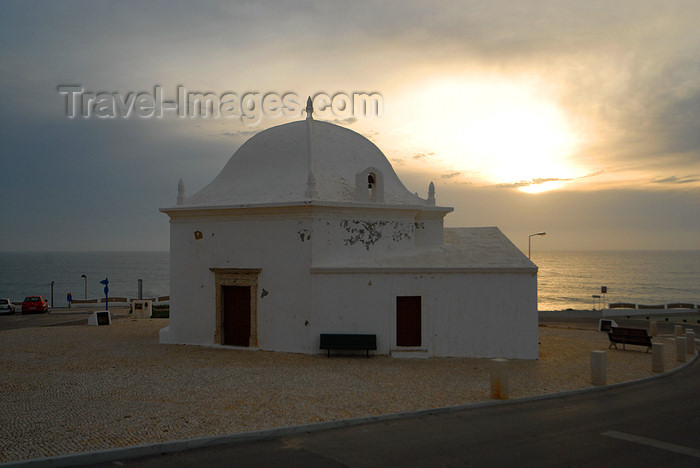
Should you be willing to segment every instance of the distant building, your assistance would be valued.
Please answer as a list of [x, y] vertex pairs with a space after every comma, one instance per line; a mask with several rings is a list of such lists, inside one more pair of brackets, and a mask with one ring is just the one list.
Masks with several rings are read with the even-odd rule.
[[218, 176], [209, 185], [190, 197], [185, 197], [183, 183], [178, 184], [178, 206], [160, 209], [170, 217], [170, 323], [160, 333], [160, 342], [208, 345], [226, 345], [287, 352], [318, 353], [320, 333], [376, 333], [378, 353], [399, 356], [498, 357], [532, 359], [538, 358], [537, 269], [496, 227], [444, 229], [442, 220], [453, 208], [437, 206], [432, 182], [426, 200], [408, 192], [381, 151], [366, 138], [346, 128], [313, 119], [310, 105], [305, 120], [272, 127], [254, 136], [236, 151]]

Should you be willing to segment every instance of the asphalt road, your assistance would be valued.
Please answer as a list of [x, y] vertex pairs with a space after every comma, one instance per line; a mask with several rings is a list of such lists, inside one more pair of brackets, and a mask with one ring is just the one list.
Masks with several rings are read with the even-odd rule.
[[[15, 314], [5, 315], [0, 315], [0, 331], [25, 328], [70, 325], [83, 325], [87, 324], [88, 318], [96, 308], [75, 308], [71, 309], [65, 308], [57, 309], [49, 313], [33, 314], [21, 314], [18, 310]], [[113, 311], [112, 318], [114, 320], [124, 317], [128, 309], [124, 308], [110, 308]]]
[[[268, 466], [301, 467], [399, 467], [473, 466], [666, 467], [700, 467], [700, 359], [677, 373], [642, 383], [553, 398], [473, 407], [461, 410], [295, 435], [120, 461], [118, 465], [148, 467], [203, 466], [261, 467]], [[112, 463], [95, 466], [116, 466]]]
[[25, 328], [34, 327], [39, 327], [63, 325], [72, 325], [87, 324], [87, 318], [90, 314], [82, 313], [65, 313], [57, 314], [53, 313], [35, 314], [22, 314], [18, 312], [12, 315], [4, 315], [0, 316], [0, 331]]

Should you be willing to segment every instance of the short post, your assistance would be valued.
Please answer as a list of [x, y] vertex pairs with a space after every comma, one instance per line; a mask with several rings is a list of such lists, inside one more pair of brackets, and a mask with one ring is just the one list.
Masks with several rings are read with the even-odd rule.
[[606, 351], [601, 351], [595, 350], [591, 352], [591, 385], [606, 385]]
[[652, 342], [652, 372], [664, 372], [664, 344], [660, 342]]
[[686, 362], [686, 337], [675, 337], [676, 345], [676, 361], [681, 362]]
[[674, 328], [674, 334], [676, 337], [681, 336], [683, 336], [683, 326], [679, 325], [675, 325]]
[[650, 330], [649, 333], [651, 337], [656, 336], [658, 335], [658, 331], [657, 322], [653, 320], [651, 321], [650, 322], [650, 327], [649, 325]]
[[691, 355], [695, 353], [695, 334], [693, 329], [686, 329], [685, 333], [686, 343], [686, 350], [687, 354]]
[[491, 360], [490, 372], [491, 390], [491, 399], [509, 399], [509, 389], [508, 368], [507, 370], [508, 361], [505, 359], [496, 358]]
[[143, 299], [143, 282], [142, 278], [137, 280], [138, 284], [138, 299], [141, 300]]
[[109, 290], [108, 285], [109, 283], [108, 278], [104, 278], [106, 279], [99, 282], [104, 285], [105, 301], [105, 310], [108, 311], [108, 303], [109, 305], [108, 294]]

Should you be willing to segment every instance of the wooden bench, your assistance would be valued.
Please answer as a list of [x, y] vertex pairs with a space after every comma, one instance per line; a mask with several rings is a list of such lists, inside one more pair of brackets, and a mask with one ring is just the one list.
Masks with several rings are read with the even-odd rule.
[[648, 352], [652, 346], [651, 339], [646, 330], [620, 327], [611, 327], [611, 331], [608, 334], [610, 343], [609, 348], [614, 347], [617, 349], [616, 343], [623, 343], [623, 351], [626, 344], [635, 345], [646, 346], [647, 348], [645, 352]]
[[372, 334], [320, 334], [320, 349], [326, 349], [328, 353], [328, 357], [330, 357], [330, 350], [366, 350], [367, 357], [369, 357], [369, 350], [376, 350], [376, 335]]

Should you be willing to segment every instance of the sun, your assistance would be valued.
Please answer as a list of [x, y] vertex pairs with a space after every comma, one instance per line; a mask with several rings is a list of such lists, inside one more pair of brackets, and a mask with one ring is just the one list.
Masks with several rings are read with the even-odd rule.
[[572, 163], [570, 157], [580, 142], [560, 107], [540, 89], [540, 84], [535, 81], [511, 78], [480, 77], [464, 80], [442, 79], [419, 86], [404, 99], [411, 104], [411, 121], [407, 123], [406, 143], [433, 153], [447, 166], [470, 174], [489, 184], [511, 185], [529, 193], [537, 193], [562, 187], [568, 181], [584, 172]]

